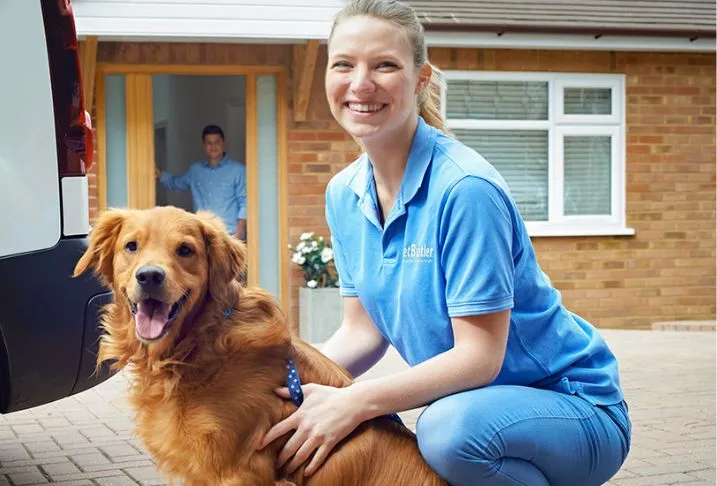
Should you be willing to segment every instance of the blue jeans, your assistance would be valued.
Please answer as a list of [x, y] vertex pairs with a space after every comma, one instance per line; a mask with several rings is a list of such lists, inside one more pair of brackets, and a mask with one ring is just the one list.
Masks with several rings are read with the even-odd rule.
[[506, 486], [595, 486], [603, 484], [621, 468], [630, 448], [631, 425], [625, 401], [608, 407], [594, 406], [580, 397], [547, 390], [517, 386], [489, 386], [452, 395], [438, 400], [427, 407], [418, 419], [416, 430], [420, 451], [429, 466], [453, 486], [483, 485]]

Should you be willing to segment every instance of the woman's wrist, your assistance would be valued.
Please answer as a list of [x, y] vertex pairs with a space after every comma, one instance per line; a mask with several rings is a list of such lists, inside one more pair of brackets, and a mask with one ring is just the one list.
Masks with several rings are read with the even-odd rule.
[[374, 394], [370, 392], [372, 388], [367, 382], [355, 382], [344, 389], [347, 395], [347, 399], [351, 405], [355, 415], [359, 423], [375, 418], [383, 413], [378, 406], [374, 403], [375, 399]]

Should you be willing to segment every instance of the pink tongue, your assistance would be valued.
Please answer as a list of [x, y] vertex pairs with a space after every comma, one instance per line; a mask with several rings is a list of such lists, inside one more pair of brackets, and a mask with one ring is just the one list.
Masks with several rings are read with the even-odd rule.
[[140, 337], [150, 340], [157, 339], [162, 333], [167, 323], [170, 310], [170, 305], [153, 299], [146, 299], [138, 303], [138, 308], [135, 315], [136, 329]]

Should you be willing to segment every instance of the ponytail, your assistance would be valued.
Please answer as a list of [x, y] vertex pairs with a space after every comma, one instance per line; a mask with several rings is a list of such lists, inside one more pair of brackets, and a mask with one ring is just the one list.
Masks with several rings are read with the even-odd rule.
[[432, 69], [432, 73], [428, 84], [423, 90], [419, 96], [418, 102], [419, 114], [425, 121], [429, 125], [444, 132], [448, 135], [450, 134], [442, 114], [440, 105], [442, 89], [444, 88], [444, 82], [442, 72], [436, 67], [429, 63]]

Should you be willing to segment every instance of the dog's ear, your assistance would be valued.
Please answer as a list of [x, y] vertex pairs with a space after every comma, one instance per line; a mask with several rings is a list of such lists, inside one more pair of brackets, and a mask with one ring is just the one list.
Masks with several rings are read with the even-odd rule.
[[197, 215], [201, 221], [207, 249], [209, 270], [209, 291], [215, 300], [222, 300], [226, 294], [228, 285], [246, 270], [246, 247], [244, 243], [228, 234], [222, 221], [212, 213], [198, 210]]
[[89, 246], [77, 263], [72, 276], [76, 277], [87, 271], [91, 267], [93, 267], [96, 275], [98, 275], [105, 284], [112, 285], [113, 281], [113, 261], [115, 244], [126, 216], [126, 210], [113, 209], [105, 212], [99, 217], [95, 226], [91, 230], [89, 234]]

